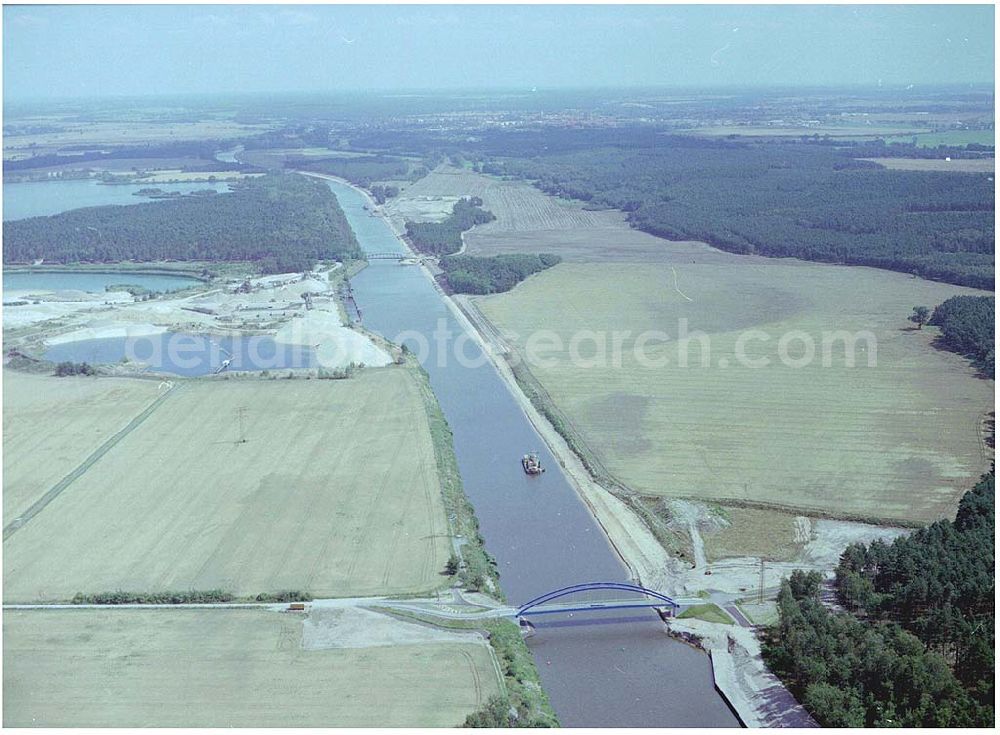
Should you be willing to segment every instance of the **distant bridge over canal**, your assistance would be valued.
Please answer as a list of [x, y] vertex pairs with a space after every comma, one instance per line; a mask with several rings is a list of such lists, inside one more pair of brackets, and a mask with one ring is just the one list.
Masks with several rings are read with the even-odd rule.
[[406, 253], [384, 252], [379, 252], [377, 253], [369, 253], [365, 254], [365, 259], [370, 260], [402, 260], [416, 257]]

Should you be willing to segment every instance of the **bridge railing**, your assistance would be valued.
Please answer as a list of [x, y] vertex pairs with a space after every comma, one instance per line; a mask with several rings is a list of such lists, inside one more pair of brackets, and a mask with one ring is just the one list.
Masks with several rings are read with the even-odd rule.
[[[533, 610], [567, 596], [593, 591], [607, 590], [629, 592], [640, 594], [653, 599], [656, 602], [644, 602], [635, 606], [668, 606], [674, 608], [680, 607], [670, 597], [659, 592], [635, 584], [619, 582], [591, 582], [573, 585], [548, 592], [524, 603], [515, 611], [518, 617], [528, 614]], [[598, 609], [603, 605], [599, 600], [589, 604]]]

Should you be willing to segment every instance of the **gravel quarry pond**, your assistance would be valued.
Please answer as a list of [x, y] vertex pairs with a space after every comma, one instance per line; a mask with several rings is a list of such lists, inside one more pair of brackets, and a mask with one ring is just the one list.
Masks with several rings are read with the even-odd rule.
[[14, 293], [69, 291], [81, 291], [100, 294], [105, 293], [106, 286], [125, 284], [140, 286], [151, 291], [167, 292], [184, 289], [202, 283], [196, 279], [179, 276], [118, 272], [113, 272], [5, 271], [2, 280], [5, 300], [11, 300]]
[[[364, 326], [415, 350], [424, 339], [430, 349], [423, 363], [451, 429], [466, 494], [474, 506], [487, 547], [497, 561], [503, 590], [511, 604], [520, 604], [546, 592], [582, 582], [629, 580], [626, 568], [497, 373], [472, 339], [462, 346], [466, 360], [478, 366], [461, 366], [450, 349], [462, 330], [442, 296], [419, 268], [375, 259], [352, 282], [356, 300], [364, 313]], [[612, 611], [579, 615], [549, 615], [533, 621], [538, 627], [528, 639], [545, 687], [563, 727], [735, 727], [740, 724], [714, 688], [708, 656], [665, 635], [661, 621], [653, 611]], [[365, 252], [406, 252], [386, 222], [365, 210], [365, 196], [345, 183], [328, 181]], [[530, 477], [522, 471], [520, 456], [536, 450], [547, 473]], [[440, 354], [433, 334], [442, 323], [453, 333], [446, 357]]]
[[148, 365], [148, 370], [188, 377], [195, 377], [213, 374], [224, 369], [231, 371], [273, 371], [316, 367], [317, 363], [312, 350], [307, 347], [280, 343], [267, 336], [241, 337], [212, 337], [172, 332], [78, 340], [50, 345], [43, 355], [45, 359], [56, 363], [64, 361], [98, 364], [116, 364], [126, 359]]

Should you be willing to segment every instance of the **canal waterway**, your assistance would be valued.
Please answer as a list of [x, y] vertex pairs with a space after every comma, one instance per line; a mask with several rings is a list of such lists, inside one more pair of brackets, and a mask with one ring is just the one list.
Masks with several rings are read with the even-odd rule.
[[[626, 568], [496, 371], [473, 340], [459, 338], [464, 332], [440, 293], [419, 268], [376, 259], [352, 281], [356, 299], [363, 312], [365, 326], [420, 353], [426, 346], [422, 361], [451, 429], [466, 494], [474, 505], [489, 552], [497, 559], [504, 594], [514, 605], [570, 584], [593, 581], [628, 581]], [[714, 688], [708, 656], [666, 636], [659, 618], [652, 612], [610, 612], [536, 619], [537, 628], [528, 640], [550, 699], [563, 726], [703, 726], [735, 726], [739, 723]], [[345, 183], [328, 181], [365, 252], [405, 252], [405, 248], [384, 220], [367, 212], [365, 196]], [[529, 477], [522, 472], [520, 456], [534, 449], [548, 470], [544, 475]], [[456, 358], [456, 345], [465, 359]]]

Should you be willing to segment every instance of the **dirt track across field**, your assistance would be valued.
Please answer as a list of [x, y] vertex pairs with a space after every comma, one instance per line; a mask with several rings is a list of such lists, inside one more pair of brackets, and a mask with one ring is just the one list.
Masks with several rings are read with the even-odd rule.
[[363, 371], [349, 380], [274, 380], [256, 379], [190, 382], [101, 458], [54, 501], [4, 543], [5, 599], [9, 602], [69, 600], [76, 592], [197, 590], [222, 589], [241, 596], [296, 588], [320, 596], [403, 593], [435, 589], [448, 581], [441, 573], [451, 549], [427, 418], [417, 384], [406, 367]]

